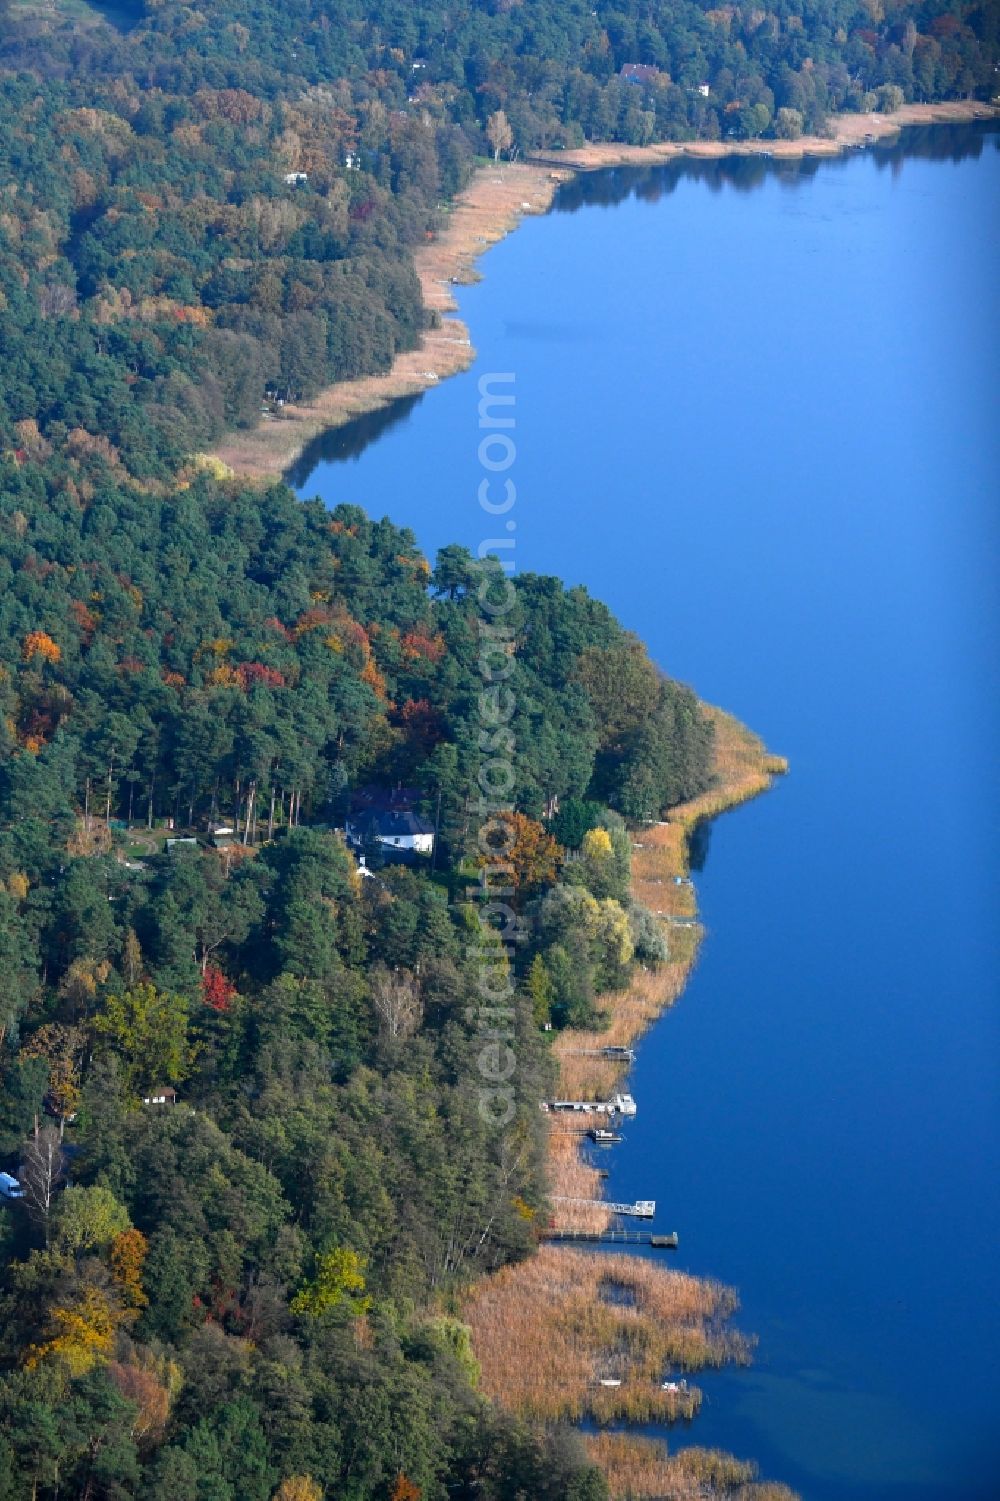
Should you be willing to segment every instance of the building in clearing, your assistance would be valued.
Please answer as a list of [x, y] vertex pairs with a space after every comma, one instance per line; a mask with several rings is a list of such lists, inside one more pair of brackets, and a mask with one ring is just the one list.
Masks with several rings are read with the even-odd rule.
[[147, 1095], [143, 1097], [143, 1103], [147, 1105], [174, 1105], [177, 1101], [177, 1092], [172, 1086], [166, 1085], [152, 1086]]
[[638, 63], [625, 63], [620, 70], [620, 76], [623, 81], [631, 84], [644, 85], [654, 83], [661, 75], [658, 67]]
[[356, 852], [374, 845], [384, 856], [407, 860], [417, 856], [426, 857], [432, 855], [435, 839], [435, 829], [433, 824], [415, 811], [422, 795], [419, 789], [400, 786], [390, 789], [368, 785], [357, 790], [352, 797], [350, 811], [346, 819], [344, 831], [348, 842]]
[[345, 830], [349, 842], [358, 847], [374, 843], [387, 852], [395, 851], [401, 854], [431, 856], [434, 844], [434, 825], [413, 811], [384, 810], [352, 815], [347, 820]]

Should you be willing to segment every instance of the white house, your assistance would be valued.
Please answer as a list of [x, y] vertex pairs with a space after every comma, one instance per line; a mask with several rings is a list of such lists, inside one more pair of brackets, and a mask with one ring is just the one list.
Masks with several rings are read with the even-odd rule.
[[296, 185], [308, 181], [308, 174], [304, 172], [297, 171], [284, 174], [284, 182], [289, 185]]
[[24, 1190], [17, 1179], [9, 1173], [0, 1172], [0, 1197], [13, 1200], [24, 1198]]
[[374, 842], [389, 850], [428, 856], [434, 851], [434, 825], [411, 811], [381, 811], [365, 815], [354, 815], [346, 821], [345, 831], [349, 840], [356, 844]]

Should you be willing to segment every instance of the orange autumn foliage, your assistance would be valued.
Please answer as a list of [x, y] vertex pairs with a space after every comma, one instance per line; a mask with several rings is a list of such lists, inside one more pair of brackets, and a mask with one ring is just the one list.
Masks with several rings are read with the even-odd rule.
[[149, 1247], [146, 1237], [138, 1229], [130, 1228], [117, 1235], [112, 1242], [110, 1256], [112, 1276], [129, 1306], [135, 1310], [148, 1305], [148, 1298], [142, 1286], [142, 1274]]
[[373, 660], [370, 657], [360, 675], [360, 680], [372, 689], [376, 697], [385, 700], [387, 696], [385, 679]]
[[555, 880], [561, 862], [562, 852], [558, 843], [538, 822], [519, 812], [509, 811], [497, 815], [508, 827], [511, 836], [505, 849], [496, 841], [494, 845], [496, 852], [495, 858], [481, 857], [480, 864], [502, 874], [516, 890], [523, 893], [551, 883]]
[[51, 663], [58, 663], [61, 658], [61, 650], [57, 643], [45, 632], [40, 630], [31, 632], [25, 637], [22, 647], [22, 658], [27, 662], [38, 656]]
[[112, 1362], [108, 1368], [108, 1374], [122, 1396], [134, 1404], [137, 1410], [132, 1429], [132, 1435], [139, 1444], [154, 1442], [161, 1437], [166, 1427], [171, 1405], [171, 1391], [158, 1378], [153, 1370], [140, 1365]]
[[89, 637], [96, 629], [98, 622], [98, 618], [81, 600], [71, 600], [69, 609], [77, 625], [84, 634]]
[[420, 631], [411, 631], [402, 636], [401, 645], [404, 656], [409, 660], [422, 659], [437, 663], [445, 653], [445, 643], [440, 635], [430, 636]]

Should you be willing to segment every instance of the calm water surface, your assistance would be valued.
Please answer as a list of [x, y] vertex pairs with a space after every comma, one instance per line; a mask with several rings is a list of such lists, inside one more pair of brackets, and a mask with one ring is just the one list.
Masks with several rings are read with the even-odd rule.
[[485, 281], [460, 299], [480, 355], [475, 370], [345, 435], [314, 473], [295, 476], [301, 494], [355, 502], [413, 527], [425, 549], [487, 536], [477, 504], [477, 379], [484, 371], [516, 372], [517, 565], [585, 583], [646, 639], [661, 665], [741, 716], [791, 759], [793, 774], [769, 796], [717, 822], [697, 884], [709, 937], [686, 995], [645, 1041], [632, 1079], [640, 1114], [610, 1161], [614, 1197], [656, 1197], [659, 1227], [681, 1231], [680, 1265], [740, 1287], [743, 1326], [761, 1335], [755, 1368], [706, 1378], [709, 1401], [686, 1440], [731, 1447], [815, 1501], [970, 1501], [1000, 1496], [998, 1263], [1000, 1238], [996, 975], [998, 617], [995, 604], [1000, 456], [996, 369], [1000, 160], [996, 133], [968, 130], [909, 135], [901, 147], [807, 167], [740, 163], [600, 174], [565, 190], [555, 207], [488, 255]]

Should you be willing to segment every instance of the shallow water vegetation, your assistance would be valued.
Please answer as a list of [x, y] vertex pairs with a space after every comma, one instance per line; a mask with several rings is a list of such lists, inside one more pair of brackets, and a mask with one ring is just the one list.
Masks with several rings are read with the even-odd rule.
[[[586, 1133], [556, 1119], [550, 1127], [547, 1159], [550, 1200], [551, 1204], [550, 1229], [592, 1234], [603, 1232], [611, 1225], [612, 1215], [600, 1201], [602, 1182], [598, 1168], [580, 1153]], [[569, 1199], [593, 1202], [568, 1203]]]
[[[697, 921], [696, 894], [689, 882], [689, 840], [698, 824], [767, 790], [774, 776], [787, 770], [786, 760], [769, 754], [759, 738], [724, 711], [706, 705], [703, 710], [713, 725], [713, 789], [671, 811], [669, 819], [637, 829], [632, 843], [630, 896], [662, 924], [668, 957], [662, 964], [636, 967], [627, 987], [602, 994], [597, 1001], [607, 1025], [600, 1029], [566, 1031], [558, 1036], [552, 1050], [558, 1065], [558, 1093], [565, 1099], [609, 1099], [621, 1086], [625, 1070], [621, 1064], [599, 1056], [603, 1047], [632, 1047], [651, 1025], [681, 994], [697, 957], [704, 930]], [[585, 1131], [554, 1121], [549, 1140], [550, 1192], [553, 1197], [552, 1226], [560, 1230], [599, 1231], [610, 1227], [612, 1215], [596, 1207], [558, 1202], [566, 1197], [599, 1199], [602, 1182], [595, 1167], [580, 1157]]]
[[[738, 1304], [735, 1293], [721, 1284], [675, 1272], [643, 1257], [544, 1246], [533, 1259], [478, 1284], [467, 1295], [464, 1312], [483, 1371], [483, 1389], [520, 1417], [546, 1422], [591, 1418], [601, 1423], [667, 1421], [694, 1416], [702, 1396], [695, 1386], [673, 1392], [661, 1389], [665, 1374], [749, 1361], [750, 1341], [727, 1325]], [[621, 1381], [620, 1387], [600, 1384], [608, 1380]]]
[[[725, 1326], [737, 1305], [736, 1294], [718, 1284], [678, 1274], [644, 1257], [591, 1252], [548, 1244], [532, 1260], [508, 1268], [472, 1289], [464, 1311], [483, 1370], [483, 1389], [505, 1407], [529, 1421], [663, 1422], [694, 1417], [702, 1400], [697, 1386], [669, 1393], [661, 1387], [669, 1372], [750, 1359], [751, 1342]], [[700, 822], [765, 790], [787, 763], [768, 754], [759, 739], [719, 709], [707, 709], [714, 728], [714, 789], [671, 811], [670, 819], [636, 829], [632, 850], [630, 897], [662, 924], [668, 950], [665, 963], [637, 966], [627, 987], [598, 997], [605, 1028], [560, 1033], [553, 1046], [561, 1098], [606, 1099], [622, 1086], [625, 1069], [599, 1055], [606, 1046], [632, 1046], [683, 990], [703, 938], [694, 890], [688, 881], [690, 836]], [[633, 1434], [611, 1433], [588, 1437], [588, 1452], [606, 1475], [613, 1501], [702, 1501], [719, 1495], [746, 1501], [795, 1501], [786, 1488], [757, 1483], [753, 1466], [712, 1451], [689, 1449], [673, 1457], [664, 1445]], [[600, 1202], [604, 1183], [597, 1163], [582, 1153], [588, 1129], [582, 1119], [551, 1119], [547, 1153], [552, 1228], [600, 1233], [614, 1218]], [[580, 1204], [560, 1202], [566, 1198], [594, 1201]]]
[[757, 1466], [716, 1450], [687, 1448], [672, 1455], [663, 1441], [626, 1433], [603, 1433], [587, 1436], [587, 1453], [606, 1475], [611, 1501], [705, 1501], [725, 1497], [737, 1501], [796, 1501], [795, 1493], [784, 1486], [757, 1480]]

